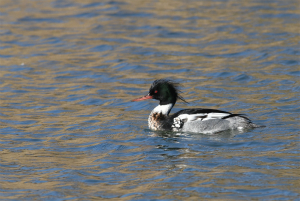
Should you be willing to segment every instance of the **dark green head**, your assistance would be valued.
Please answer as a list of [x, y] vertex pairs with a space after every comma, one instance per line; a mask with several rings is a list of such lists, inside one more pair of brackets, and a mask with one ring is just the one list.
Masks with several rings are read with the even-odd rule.
[[133, 101], [140, 101], [148, 99], [155, 99], [160, 101], [160, 105], [173, 104], [173, 106], [176, 102], [178, 98], [185, 102], [186, 102], [179, 94], [180, 90], [179, 92], [178, 86], [179, 84], [172, 81], [171, 80], [159, 79], [160, 80], [155, 80], [150, 87], [148, 95], [147, 95], [143, 97], [132, 100]]
[[170, 103], [175, 104], [178, 98], [185, 102], [186, 102], [179, 94], [178, 83], [172, 82], [171, 80], [159, 79], [160, 80], [155, 80], [152, 84], [149, 90], [149, 96], [152, 96], [152, 98], [160, 101], [160, 105], [165, 105]]

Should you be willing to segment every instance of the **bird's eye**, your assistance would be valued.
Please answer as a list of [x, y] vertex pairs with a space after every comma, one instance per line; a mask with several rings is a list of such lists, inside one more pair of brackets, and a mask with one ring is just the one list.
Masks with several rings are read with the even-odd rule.
[[154, 93], [157, 93], [159, 91], [155, 90]]

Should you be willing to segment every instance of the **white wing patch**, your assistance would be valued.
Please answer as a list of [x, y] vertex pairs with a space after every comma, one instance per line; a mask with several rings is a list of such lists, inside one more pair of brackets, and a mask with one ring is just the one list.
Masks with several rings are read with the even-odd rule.
[[199, 113], [197, 114], [183, 114], [178, 116], [177, 118], [182, 119], [180, 120], [193, 121], [198, 120], [205, 121], [211, 119], [220, 119], [230, 115], [230, 113]]
[[232, 114], [228, 113], [208, 113], [206, 118], [202, 119], [202, 121], [205, 121], [211, 119], [221, 119]]

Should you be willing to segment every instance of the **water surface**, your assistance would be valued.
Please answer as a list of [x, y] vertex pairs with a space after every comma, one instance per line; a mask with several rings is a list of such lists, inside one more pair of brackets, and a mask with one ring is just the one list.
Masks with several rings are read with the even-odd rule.
[[[192, 1], [145, 0], [141, 1], [85, 1], [67, 0], [21, 1], [1, 0], [0, 5], [0, 121], [0, 200], [96, 200], [113, 198], [123, 200], [197, 200], [201, 199], [250, 200], [299, 200], [300, 174], [299, 139], [300, 129], [299, 125], [300, 59], [299, 39], [300, 9], [298, 1]], [[167, 78], [182, 83], [182, 94], [190, 104], [178, 102], [172, 112], [182, 108], [205, 107], [246, 114], [255, 122], [267, 127], [243, 132], [226, 132], [214, 135], [151, 132], [147, 127], [147, 119], [151, 110], [157, 105], [157, 101], [131, 102], [134, 98], [146, 95], [153, 79]]]

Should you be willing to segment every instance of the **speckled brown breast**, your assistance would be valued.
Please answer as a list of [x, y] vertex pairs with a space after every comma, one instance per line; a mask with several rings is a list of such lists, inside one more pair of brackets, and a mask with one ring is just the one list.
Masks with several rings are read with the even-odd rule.
[[162, 114], [163, 113], [151, 113], [148, 119], [148, 125], [151, 130], [162, 130], [163, 121], [166, 120], [167, 116]]

